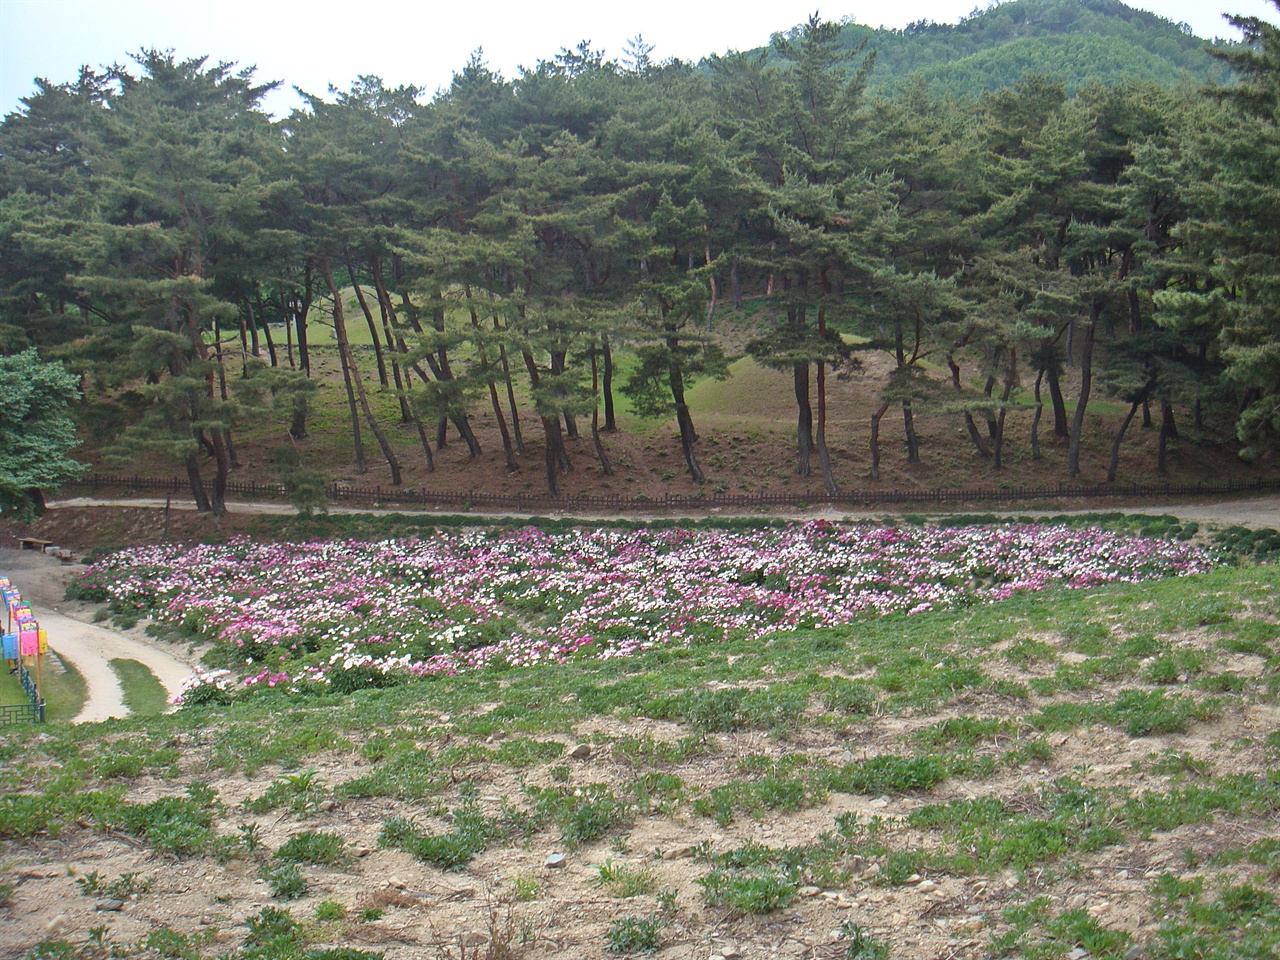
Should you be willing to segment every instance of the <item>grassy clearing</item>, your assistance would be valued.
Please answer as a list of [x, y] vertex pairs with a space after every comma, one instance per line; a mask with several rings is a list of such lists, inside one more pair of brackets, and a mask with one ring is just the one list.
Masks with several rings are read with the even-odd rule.
[[[1092, 957], [1270, 957], [1280, 950], [1280, 724], [1280, 569], [1268, 565], [1227, 568], [1197, 577], [1040, 595], [814, 630], [657, 649], [630, 659], [580, 660], [535, 669], [501, 668], [297, 702], [271, 692], [240, 702], [99, 725], [94, 740], [54, 722], [39, 742], [0, 740], [0, 863], [40, 857], [43, 843], [130, 839], [97, 885], [137, 886], [156, 852], [210, 875], [207, 891], [162, 871], [139, 897], [172, 897], [173, 915], [249, 916], [209, 944], [194, 920], [147, 932], [171, 943], [169, 956], [248, 957], [271, 941], [275, 956], [299, 956], [328, 942], [376, 942], [381, 930], [416, 939], [403, 948], [429, 951], [486, 921], [486, 936], [528, 960], [551, 956], [554, 932], [569, 930], [585, 954], [692, 949], [714, 931], [752, 956], [776, 943], [778, 918], [795, 916], [798, 946], [825, 956]], [[431, 926], [419, 922], [420, 901], [383, 883], [396, 875], [423, 891], [472, 890], [471, 898], [433, 900]], [[71, 956], [89, 956], [93, 903], [83, 896], [83, 926], [67, 933]], [[43, 879], [42, 895], [80, 892], [64, 877]], [[565, 852], [570, 870], [543, 868], [547, 850]], [[249, 907], [268, 892], [272, 906]]]
[[[46, 703], [46, 718], [50, 721], [71, 719], [81, 712], [87, 697], [87, 686], [82, 676], [73, 664], [51, 656], [46, 658], [42, 672], [42, 694]], [[0, 703], [19, 704], [29, 702], [16, 675], [10, 675], [6, 669], [0, 677]], [[35, 672], [33, 666], [31, 672], [34, 678]]]
[[140, 715], [151, 715], [163, 713], [169, 706], [168, 692], [148, 667], [135, 660], [118, 658], [110, 660], [110, 666], [117, 676], [122, 687], [124, 703], [132, 713]]

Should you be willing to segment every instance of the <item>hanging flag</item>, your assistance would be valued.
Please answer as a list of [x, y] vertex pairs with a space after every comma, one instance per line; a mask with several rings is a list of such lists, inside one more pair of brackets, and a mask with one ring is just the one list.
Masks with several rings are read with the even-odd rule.
[[25, 629], [19, 632], [20, 652], [23, 657], [33, 657], [38, 655], [39, 651], [38, 629]]

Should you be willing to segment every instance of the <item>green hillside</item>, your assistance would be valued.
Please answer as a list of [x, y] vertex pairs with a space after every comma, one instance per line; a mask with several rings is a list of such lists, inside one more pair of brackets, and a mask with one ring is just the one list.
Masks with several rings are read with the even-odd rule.
[[901, 30], [875, 29], [855, 23], [845, 24], [840, 41], [851, 65], [860, 62], [863, 49], [876, 52], [876, 66], [869, 82], [874, 90], [898, 89], [914, 76], [922, 77], [933, 92], [969, 96], [1015, 84], [1028, 74], [1038, 74], [1062, 83], [1071, 94], [1093, 81], [1112, 86], [1132, 79], [1171, 87], [1187, 79], [1196, 84], [1229, 82], [1229, 71], [1206, 52], [1206, 41], [1191, 34], [1189, 28], [1154, 14], [1133, 9], [1116, 0], [1013, 0], [990, 8], [957, 24], [915, 23]]

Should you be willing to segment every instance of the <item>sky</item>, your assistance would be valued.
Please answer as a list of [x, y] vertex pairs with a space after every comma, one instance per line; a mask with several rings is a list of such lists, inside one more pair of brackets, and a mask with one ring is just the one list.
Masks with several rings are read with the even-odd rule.
[[[417, 0], [0, 0], [0, 117], [17, 110], [39, 76], [57, 84], [74, 80], [81, 65], [97, 67], [127, 60], [143, 48], [172, 49], [179, 59], [199, 57], [257, 67], [257, 81], [283, 81], [283, 88], [265, 101], [268, 111], [284, 116], [299, 102], [290, 87], [325, 96], [331, 84], [345, 90], [359, 75], [377, 75], [389, 86], [413, 85], [430, 94], [446, 86], [478, 48], [490, 69], [510, 78], [584, 39], [611, 58], [622, 59], [627, 41], [641, 35], [656, 60], [674, 58], [695, 61], [708, 54], [764, 46], [772, 33], [787, 30], [818, 10], [823, 18], [896, 28], [922, 20], [953, 24], [993, 0], [830, 0], [825, 5], [816, 0], [644, 0], [638, 4], [599, 0], [468, 0], [446, 3]], [[1225, 12], [1280, 22], [1280, 11], [1273, 0], [1128, 0], [1129, 4], [1190, 27], [1198, 37], [1239, 39], [1239, 34], [1222, 18]]]

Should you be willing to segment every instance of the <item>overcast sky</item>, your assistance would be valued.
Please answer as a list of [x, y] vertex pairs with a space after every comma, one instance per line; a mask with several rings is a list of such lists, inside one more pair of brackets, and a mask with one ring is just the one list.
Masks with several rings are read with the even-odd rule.
[[[179, 58], [199, 57], [257, 66], [258, 81], [283, 80], [286, 91], [267, 101], [268, 109], [283, 115], [298, 101], [286, 90], [294, 85], [324, 95], [331, 84], [346, 89], [358, 75], [379, 75], [389, 86], [412, 85], [425, 88], [428, 95], [445, 86], [478, 47], [490, 68], [509, 78], [585, 38], [609, 57], [621, 58], [626, 40], [641, 34], [658, 60], [674, 57], [695, 61], [708, 54], [765, 45], [771, 34], [801, 22], [817, 8], [823, 17], [896, 28], [921, 19], [953, 24], [990, 0], [847, 0], [823, 5], [816, 0], [643, 0], [637, 4], [593, 0], [468, 0], [446, 3], [403, 0], [0, 0], [0, 116], [16, 110], [38, 76], [59, 84], [74, 80], [81, 65], [99, 66], [123, 60], [142, 48], [173, 49]], [[1174, 21], [1188, 23], [1199, 37], [1239, 37], [1222, 18], [1224, 13], [1259, 16], [1276, 23], [1280, 14], [1272, 0], [1129, 0], [1130, 4]]]

